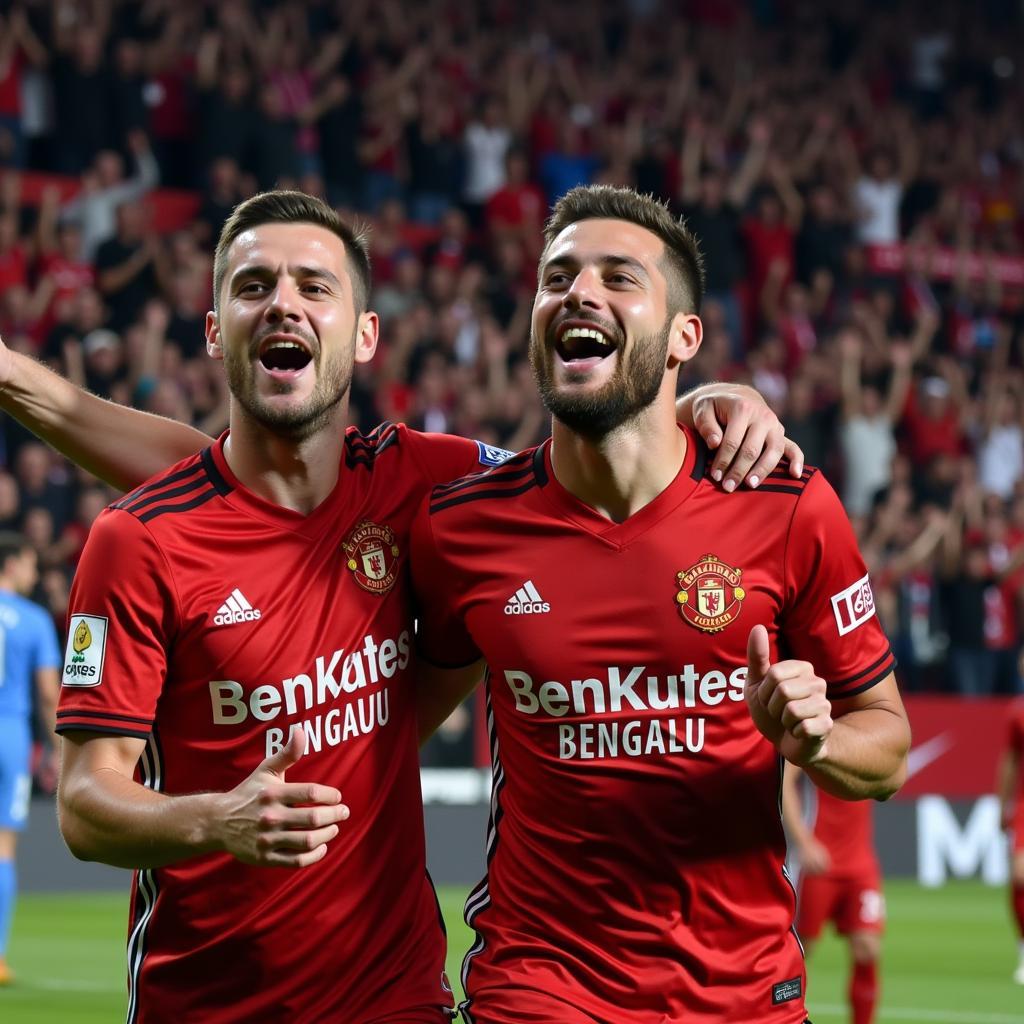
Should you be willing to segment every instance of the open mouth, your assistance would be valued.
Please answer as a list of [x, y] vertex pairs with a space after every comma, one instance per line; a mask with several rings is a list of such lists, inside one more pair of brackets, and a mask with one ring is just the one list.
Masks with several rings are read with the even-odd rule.
[[304, 369], [312, 360], [312, 355], [306, 346], [299, 340], [278, 336], [269, 339], [260, 347], [259, 361], [265, 369], [273, 373], [296, 373]]
[[595, 326], [569, 325], [560, 329], [556, 334], [555, 350], [563, 362], [570, 363], [605, 358], [616, 350], [616, 342], [599, 328]]

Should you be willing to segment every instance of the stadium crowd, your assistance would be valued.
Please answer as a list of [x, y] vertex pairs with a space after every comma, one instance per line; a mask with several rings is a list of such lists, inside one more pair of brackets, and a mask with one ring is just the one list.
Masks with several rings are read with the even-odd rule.
[[[2, 5], [0, 17], [0, 333], [11, 348], [34, 354], [99, 394], [219, 433], [228, 421], [222, 368], [204, 354], [213, 244], [233, 204], [265, 187], [300, 187], [371, 223], [374, 288], [371, 305], [381, 316], [383, 346], [353, 382], [353, 415], [364, 428], [386, 418], [517, 449], [539, 442], [548, 429], [525, 355], [542, 222], [552, 201], [577, 183], [624, 183], [661, 197], [686, 217], [704, 245], [708, 278], [704, 346], [685, 372], [687, 386], [719, 378], [749, 381], [765, 395], [813, 465], [821, 466], [841, 494], [870, 565], [880, 615], [897, 651], [903, 687], [975, 694], [1019, 691], [1024, 614], [1024, 52], [1020, 8], [1008, 2], [871, 4], [639, 0], [590, 3], [585, 18], [570, 6], [505, 2], [178, 0], [26, 0]], [[40, 554], [42, 600], [63, 627], [69, 581], [89, 526], [113, 494], [5, 419], [0, 440], [0, 527], [23, 530]], [[195, 218], [166, 233], [153, 227], [151, 192], [167, 186], [196, 193]], [[25, 183], [35, 171], [66, 175], [74, 188], [51, 182], [29, 203]], [[466, 732], [452, 722], [452, 752], [440, 760], [463, 758]]]

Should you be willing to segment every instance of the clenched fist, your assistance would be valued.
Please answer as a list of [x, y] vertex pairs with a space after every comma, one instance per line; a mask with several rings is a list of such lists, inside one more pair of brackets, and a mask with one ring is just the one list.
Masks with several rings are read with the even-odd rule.
[[771, 664], [767, 630], [762, 624], [753, 627], [748, 639], [748, 671], [745, 689], [745, 698], [752, 718], [759, 731], [771, 742], [788, 761], [801, 767], [813, 764], [826, 756], [827, 742], [833, 727], [830, 702], [826, 697], [826, 682], [817, 676], [812, 665], [805, 661], [787, 660]]

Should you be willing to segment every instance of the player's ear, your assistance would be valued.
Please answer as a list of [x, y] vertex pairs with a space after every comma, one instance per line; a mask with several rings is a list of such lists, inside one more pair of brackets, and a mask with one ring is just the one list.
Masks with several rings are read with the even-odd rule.
[[375, 353], [378, 342], [379, 332], [379, 319], [376, 313], [368, 310], [359, 315], [355, 339], [354, 361], [358, 363], [365, 363], [370, 361]]
[[206, 316], [205, 331], [207, 352], [213, 359], [223, 359], [223, 352], [220, 335], [219, 325], [216, 313], [209, 310]]
[[696, 355], [702, 342], [703, 332], [702, 323], [699, 317], [695, 314], [680, 311], [673, 317], [669, 333], [667, 355], [669, 368], [689, 361]]

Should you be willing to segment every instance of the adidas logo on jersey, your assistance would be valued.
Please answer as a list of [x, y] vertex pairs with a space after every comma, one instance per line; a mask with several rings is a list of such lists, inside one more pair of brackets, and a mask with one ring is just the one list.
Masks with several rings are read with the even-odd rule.
[[546, 613], [550, 611], [550, 604], [544, 601], [531, 580], [527, 580], [508, 601], [504, 610], [506, 615], [520, 615]]
[[257, 620], [262, 616], [260, 610], [253, 608], [249, 601], [243, 596], [239, 589], [235, 588], [231, 594], [214, 615], [213, 621], [215, 625], [221, 626]]

